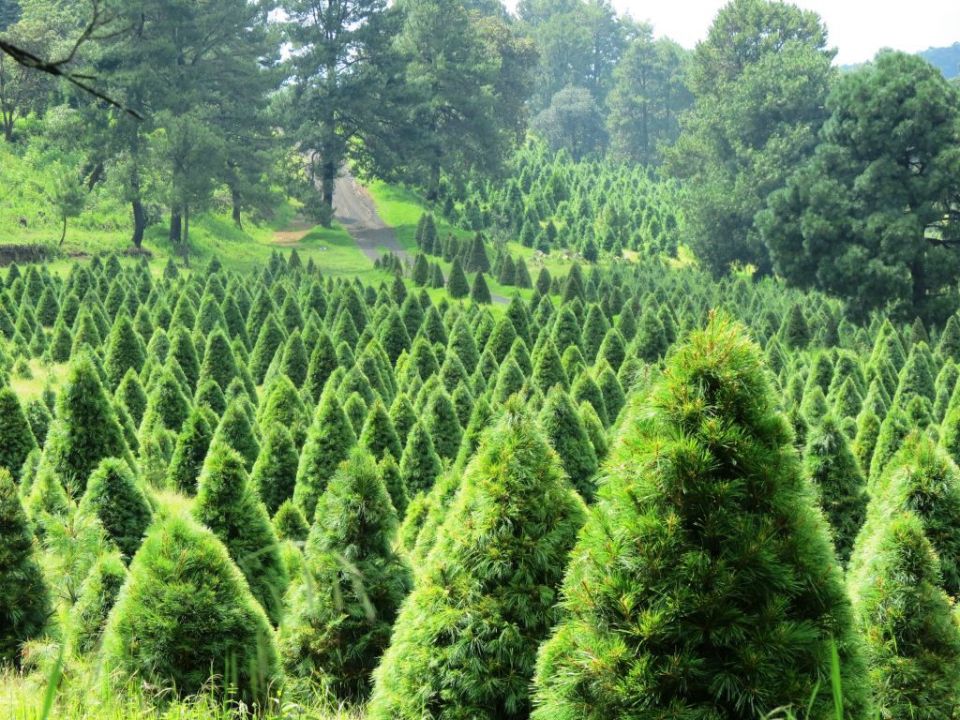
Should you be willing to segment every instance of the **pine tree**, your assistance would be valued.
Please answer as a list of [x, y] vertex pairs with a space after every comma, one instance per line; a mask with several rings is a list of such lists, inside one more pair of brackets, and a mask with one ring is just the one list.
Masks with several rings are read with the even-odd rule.
[[72, 362], [65, 383], [58, 394], [56, 418], [49, 431], [44, 451], [45, 461], [49, 467], [54, 468], [59, 480], [72, 495], [79, 496], [85, 490], [87, 479], [102, 459], [111, 457], [128, 459], [129, 452], [114, 411], [105, 393], [98, 373], [90, 356], [84, 353]]
[[425, 426], [433, 442], [434, 449], [441, 459], [452, 460], [456, 455], [459, 448], [462, 436], [462, 428], [454, 405], [450, 396], [442, 387], [438, 387], [431, 395], [425, 407]]
[[864, 520], [867, 502], [866, 483], [863, 474], [835, 417], [827, 415], [808, 432], [804, 457], [804, 474], [812, 480], [819, 495], [819, 502], [831, 526], [836, 551], [841, 563], [845, 565], [849, 559], [853, 544]]
[[431, 435], [420, 421], [416, 421], [411, 429], [399, 463], [401, 478], [410, 496], [427, 491], [432, 487], [441, 470], [441, 461], [435, 450]]
[[297, 505], [290, 499], [283, 502], [277, 510], [272, 520], [278, 538], [282, 541], [286, 540], [301, 543], [306, 541], [310, 527]]
[[269, 423], [260, 452], [251, 472], [251, 483], [269, 513], [273, 515], [285, 501], [292, 498], [296, 482], [299, 457], [293, 437], [285, 425]]
[[355, 447], [348, 459], [337, 470], [318, 502], [317, 516], [323, 519], [314, 526], [307, 543], [304, 574], [288, 594], [288, 611], [280, 630], [280, 650], [287, 672], [293, 675], [317, 680], [331, 690], [336, 697], [346, 700], [363, 700], [369, 691], [370, 677], [389, 641], [391, 628], [401, 603], [410, 588], [409, 571], [391, 547], [397, 528], [397, 516], [374, 459], [367, 451]]
[[490, 304], [493, 300], [488, 286], [484, 276], [483, 272], [478, 272], [475, 276], [470, 291], [470, 297], [475, 303], [482, 304]]
[[34, 557], [33, 539], [26, 515], [18, 497], [17, 490], [10, 473], [5, 469], [0, 468], [0, 664], [20, 665], [20, 649], [23, 643], [41, 635], [52, 613], [50, 597], [40, 569]]
[[85, 492], [79, 506], [81, 510], [95, 515], [122, 554], [128, 559], [134, 556], [152, 519], [152, 511], [148, 500], [129, 467], [124, 461], [113, 458], [103, 460], [89, 478]]
[[870, 545], [870, 556], [850, 582], [858, 628], [865, 642], [867, 675], [878, 717], [950, 720], [960, 704], [960, 628], [950, 599], [940, 587], [940, 568], [937, 556], [924, 533], [923, 523], [909, 512], [892, 517], [889, 522], [876, 528], [873, 535], [862, 540]]
[[519, 719], [529, 716], [529, 688], [537, 647], [546, 637], [557, 615], [554, 592], [559, 589], [565, 560], [585, 515], [583, 505], [564, 477], [556, 457], [521, 406], [512, 403], [496, 428], [487, 435], [466, 471], [460, 488], [411, 594], [400, 610], [388, 650], [375, 674], [375, 686], [368, 712], [369, 719], [439, 717]]
[[415, 285], [422, 287], [426, 286], [429, 281], [430, 268], [427, 258], [423, 253], [417, 253], [411, 273], [411, 278]]
[[306, 348], [299, 329], [294, 329], [289, 336], [285, 345], [279, 367], [280, 372], [291, 380], [297, 388], [302, 387], [306, 379], [309, 361]]
[[548, 337], [537, 349], [533, 362], [532, 382], [544, 395], [555, 386], [559, 386], [565, 390], [568, 386], [567, 379], [560, 356], [553, 342]]
[[356, 437], [351, 424], [333, 391], [328, 391], [323, 393], [308, 434], [299, 462], [293, 499], [308, 520], [313, 518], [317, 500], [326, 487], [336, 468], [348, 455], [349, 451], [356, 442]]
[[811, 338], [811, 332], [806, 318], [800, 305], [795, 303], [790, 308], [783, 321], [780, 331], [780, 337], [782, 342], [790, 349], [801, 349], [807, 347]]
[[250, 484], [241, 456], [225, 444], [215, 439], [205, 460], [198, 484], [198, 492], [193, 508], [194, 517], [215, 533], [224, 544], [237, 566], [246, 578], [253, 596], [258, 600], [273, 623], [278, 624], [282, 616], [282, 599], [288, 580], [280, 555], [277, 539], [265, 507]]
[[391, 363], [396, 364], [397, 360], [404, 351], [411, 350], [411, 340], [408, 330], [399, 313], [395, 310], [391, 310], [385, 321], [380, 327], [379, 339]]
[[277, 352], [286, 341], [284, 332], [271, 313], [259, 328], [257, 339], [250, 357], [249, 368], [251, 374], [257, 384], [262, 384], [269, 366]]
[[202, 386], [203, 381], [209, 378], [217, 382], [221, 390], [226, 389], [232, 380], [238, 376], [237, 362], [229, 342], [222, 330], [218, 328], [207, 339], [207, 343], [198, 379], [198, 387]]
[[458, 257], [453, 261], [446, 283], [447, 290], [451, 298], [460, 299], [467, 297], [470, 292], [470, 288], [465, 273]]
[[644, 310], [640, 318], [636, 334], [633, 342], [635, 355], [646, 362], [651, 363], [658, 362], [667, 352], [669, 345], [665, 330], [662, 323], [654, 310], [648, 306]]
[[22, 467], [27, 457], [37, 446], [31, 426], [24, 412], [14, 391], [8, 387], [1, 387], [0, 392], [0, 446], [0, 472], [4, 469], [8, 470], [13, 478], [18, 478]]
[[[119, 685], [136, 676], [138, 681], [175, 691], [180, 697], [195, 694], [208, 687], [211, 676], [227, 674], [227, 682], [235, 687], [240, 700], [263, 703], [281, 674], [269, 619], [250, 593], [249, 587], [216, 535], [184, 517], [173, 515], [153, 526], [130, 567], [128, 578], [110, 615], [104, 632], [102, 656], [104, 672]], [[222, 688], [222, 678], [213, 688]]]
[[329, 334], [322, 330], [317, 339], [316, 344], [311, 354], [304, 386], [305, 393], [315, 402], [319, 402], [323, 389], [329, 377], [337, 367], [337, 361], [336, 352]]
[[542, 428], [549, 442], [559, 456], [564, 470], [581, 496], [588, 501], [592, 500], [595, 490], [594, 478], [598, 468], [598, 459], [579, 412], [563, 389], [555, 385], [549, 392], [539, 417]]
[[244, 397], [239, 397], [230, 402], [215, 431], [210, 446], [222, 441], [241, 455], [248, 470], [252, 468], [260, 452], [260, 446], [255, 434], [251, 420], [252, 412], [249, 407], [249, 401]]
[[608, 365], [603, 365], [599, 371], [597, 378], [597, 384], [603, 398], [603, 407], [610, 423], [614, 424], [627, 401], [622, 387], [616, 375]]
[[834, 717], [830, 693], [816, 693], [830, 673], [830, 646], [834, 641], [839, 651], [843, 697], [849, 717], [863, 717], [866, 698], [851, 609], [825, 524], [802, 477], [788, 424], [777, 411], [759, 348], [744, 339], [742, 329], [714, 318], [705, 330], [694, 333], [667, 361], [667, 368], [647, 398], [627, 420], [600, 487], [597, 507], [580, 535], [564, 585], [564, 617], [539, 653], [533, 718], [612, 718], [634, 716], [640, 706], [648, 717], [757, 717], [788, 706], [810, 708], [809, 718]]
[[128, 370], [140, 371], [146, 358], [144, 344], [134, 328], [129, 316], [124, 313], [119, 315], [114, 323], [106, 342], [104, 367], [106, 371], [110, 388], [115, 390]]
[[402, 449], [399, 437], [387, 412], [381, 400], [377, 399], [371, 407], [366, 417], [359, 439], [359, 444], [368, 450], [380, 461], [387, 452], [395, 458], [401, 457]]
[[196, 492], [198, 478], [214, 433], [212, 421], [217, 422], [211, 411], [199, 405], [193, 409], [184, 424], [177, 438], [175, 448], [169, 466], [167, 477], [167, 485], [179, 492], [192, 495]]
[[82, 655], [93, 651], [99, 644], [107, 618], [127, 577], [127, 569], [119, 553], [114, 551], [100, 556], [81, 584], [77, 600], [71, 609], [69, 622], [67, 628], [67, 644], [73, 654]]
[[489, 273], [491, 268], [484, 241], [482, 234], [476, 233], [470, 244], [464, 263], [464, 269], [469, 272]]

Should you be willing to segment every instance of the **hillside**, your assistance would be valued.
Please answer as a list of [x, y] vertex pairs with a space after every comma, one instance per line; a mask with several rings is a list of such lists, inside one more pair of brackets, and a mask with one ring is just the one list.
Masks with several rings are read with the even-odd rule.
[[918, 54], [942, 71], [945, 77], [949, 79], [960, 77], [960, 41], [948, 47], [930, 48]]

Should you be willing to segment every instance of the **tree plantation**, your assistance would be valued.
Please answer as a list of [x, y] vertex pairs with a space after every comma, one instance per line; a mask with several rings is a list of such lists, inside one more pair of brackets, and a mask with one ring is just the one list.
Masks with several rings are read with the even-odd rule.
[[960, 88], [923, 57], [886, 49], [858, 67], [838, 68], [825, 23], [814, 12], [773, 0], [731, 0], [690, 50], [599, 0], [315, 0], [174, 2], [170, 0], [0, 0], [0, 717], [16, 720], [668, 720], [953, 720], [960, 715], [960, 126]]

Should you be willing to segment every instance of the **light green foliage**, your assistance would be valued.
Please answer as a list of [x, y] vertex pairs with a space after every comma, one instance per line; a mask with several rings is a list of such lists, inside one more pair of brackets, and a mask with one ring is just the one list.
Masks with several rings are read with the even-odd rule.
[[38, 446], [30, 424], [16, 395], [10, 387], [1, 387], [0, 392], [0, 447], [0, 469], [6, 469], [14, 478], [18, 478], [22, 467], [28, 455]]
[[293, 499], [306, 518], [313, 519], [317, 500], [325, 489], [336, 468], [347, 456], [356, 439], [353, 429], [334, 392], [328, 391], [323, 393], [318, 406], [302, 452], [300, 456]]
[[89, 653], [97, 648], [108, 616], [127, 577], [127, 569], [121, 556], [116, 552], [103, 555], [98, 559], [81, 585], [79, 597], [71, 610], [71, 615], [68, 627], [67, 641], [72, 653], [81, 654]]
[[80, 510], [96, 515], [110, 538], [128, 561], [134, 556], [152, 519], [152, 511], [146, 496], [138, 484], [137, 479], [124, 461], [114, 458], [107, 458], [101, 462], [89, 478], [85, 492], [79, 504]]

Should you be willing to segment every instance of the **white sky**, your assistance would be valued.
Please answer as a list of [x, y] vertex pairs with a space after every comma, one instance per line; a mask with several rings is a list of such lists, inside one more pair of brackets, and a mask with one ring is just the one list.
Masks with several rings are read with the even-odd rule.
[[[948, 46], [960, 40], [960, 0], [793, 0], [796, 5], [819, 13], [828, 28], [830, 45], [838, 49], [837, 63], [850, 64], [869, 60], [881, 47], [916, 52], [932, 47]], [[704, 38], [716, 12], [725, 4], [724, 0], [611, 0], [619, 13], [628, 13], [636, 19], [651, 21], [657, 35], [667, 35], [689, 49]]]

